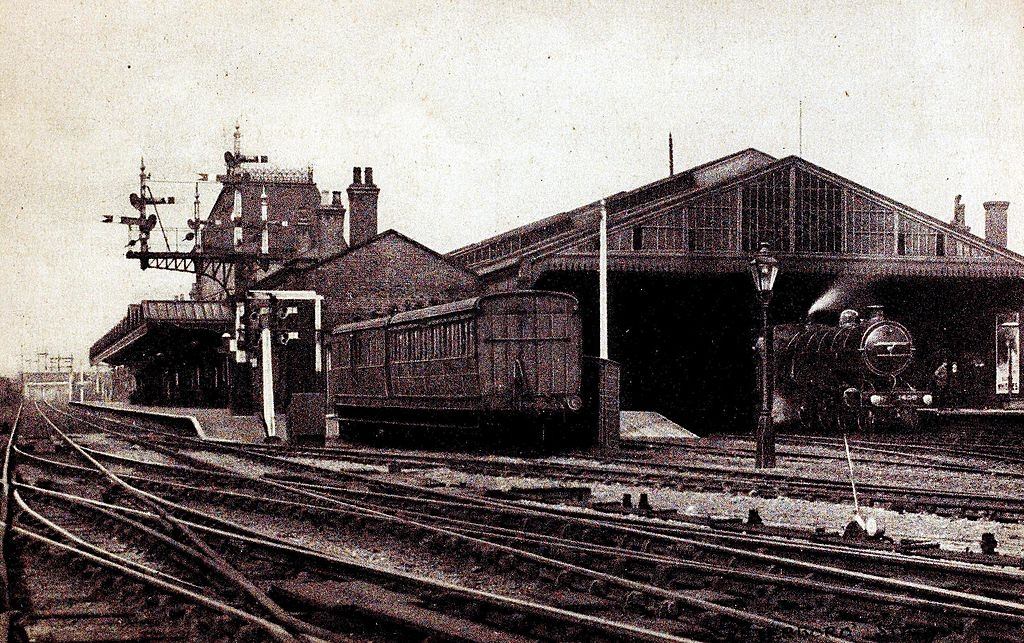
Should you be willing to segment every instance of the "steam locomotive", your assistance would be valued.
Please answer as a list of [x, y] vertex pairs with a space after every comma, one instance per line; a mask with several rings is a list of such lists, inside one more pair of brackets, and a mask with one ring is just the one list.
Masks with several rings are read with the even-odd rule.
[[816, 323], [779, 325], [774, 327], [775, 372], [777, 397], [776, 405], [795, 410], [793, 418], [806, 428], [831, 432], [882, 429], [915, 429], [918, 425], [917, 409], [933, 404], [932, 394], [909, 385], [904, 376], [914, 359], [915, 348], [911, 334], [905, 326], [887, 318], [882, 306], [867, 306], [867, 316], [864, 320], [853, 310], [842, 311], [838, 326]]

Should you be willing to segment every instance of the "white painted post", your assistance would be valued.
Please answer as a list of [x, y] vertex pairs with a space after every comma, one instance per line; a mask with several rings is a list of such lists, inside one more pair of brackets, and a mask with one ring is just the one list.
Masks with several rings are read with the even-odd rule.
[[234, 193], [234, 197], [232, 213], [232, 218], [234, 226], [234, 245], [237, 249], [242, 243], [242, 198], [241, 191], [236, 189]]
[[607, 218], [606, 201], [602, 199], [600, 203], [599, 255], [599, 329], [600, 341], [599, 358], [608, 360], [608, 291]]
[[261, 219], [262, 223], [261, 242], [261, 253], [265, 255], [269, 253], [269, 234], [268, 203], [268, 199], [265, 187], [263, 187], [261, 195]]
[[230, 340], [230, 350], [234, 352], [236, 363], [245, 363], [248, 359], [245, 351], [240, 348], [238, 340], [243, 330], [243, 318], [245, 314], [245, 303], [241, 301], [236, 302], [235, 329], [234, 335]]
[[267, 326], [261, 329], [261, 346], [262, 350], [261, 359], [262, 374], [263, 412], [268, 437], [276, 437], [276, 424], [273, 379], [272, 360], [272, 342], [271, 331]]
[[318, 374], [323, 371], [322, 364], [322, 349], [321, 342], [322, 334], [321, 330], [322, 326], [322, 305], [323, 297], [318, 295], [314, 298], [314, 330], [315, 352], [315, 370]]

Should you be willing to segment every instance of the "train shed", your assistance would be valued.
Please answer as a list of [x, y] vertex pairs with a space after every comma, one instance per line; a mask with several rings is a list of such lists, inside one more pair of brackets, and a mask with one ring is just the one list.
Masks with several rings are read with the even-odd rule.
[[[794, 155], [780, 159], [749, 148], [636, 189], [607, 196], [610, 308], [610, 357], [622, 363], [622, 409], [656, 410], [686, 427], [702, 431], [749, 430], [755, 403], [755, 297], [747, 268], [751, 253], [767, 241], [783, 265], [771, 311], [775, 322], [794, 322], [810, 316], [833, 323], [841, 309], [880, 303], [912, 330], [918, 342], [915, 380], [926, 386], [933, 368], [949, 357], [977, 363], [971, 394], [980, 405], [993, 393], [993, 324], [997, 310], [1020, 309], [1024, 257], [1007, 249], [1007, 202], [986, 202], [986, 239], [969, 232], [960, 205], [949, 224]], [[599, 200], [456, 250], [447, 255], [478, 274], [488, 290], [542, 288], [571, 292], [580, 299], [584, 320], [586, 354], [595, 354], [597, 342], [597, 288]]]

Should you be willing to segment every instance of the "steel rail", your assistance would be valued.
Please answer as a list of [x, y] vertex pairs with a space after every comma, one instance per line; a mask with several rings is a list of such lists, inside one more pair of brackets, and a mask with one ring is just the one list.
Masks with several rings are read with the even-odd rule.
[[23, 410], [24, 402], [20, 402], [4, 448], [2, 469], [3, 497], [0, 501], [0, 582], [3, 586], [0, 590], [0, 635], [5, 643], [11, 638], [11, 629], [17, 612], [12, 609], [12, 600], [8, 556], [10, 549], [10, 538], [9, 534], [12, 516], [11, 503], [12, 479], [11, 454], [18, 430]]
[[[622, 468], [612, 469], [608, 467], [576, 463], [528, 461], [511, 457], [479, 456], [464, 454], [415, 454], [376, 449], [342, 448], [318, 448], [302, 447], [300, 452], [322, 456], [326, 455], [349, 461], [394, 461], [430, 466], [452, 467], [454, 462], [493, 468], [523, 467], [540, 471], [546, 475], [561, 475], [571, 478], [586, 474], [608, 479], [614, 474], [640, 475], [655, 481], [660, 474], [656, 471], [638, 471], [631, 469], [639, 464], [644, 468], [671, 472], [675, 474], [713, 474], [733, 476], [724, 483], [734, 483], [737, 476], [754, 482], [773, 481], [808, 491], [823, 491], [846, 492], [846, 482], [827, 478], [815, 478], [794, 474], [766, 472], [753, 473], [743, 468], [709, 465], [691, 465], [623, 460], [617, 463]], [[868, 483], [860, 485], [864, 490], [876, 494], [892, 496], [881, 501], [893, 503], [905, 500], [911, 503], [925, 504], [937, 498], [950, 500], [983, 501], [993, 503], [1007, 503], [1002, 507], [996, 507], [993, 511], [1013, 511], [1024, 514], [1024, 500], [1016, 496], [965, 492], [954, 492], [936, 488], [896, 486]], [[240, 450], [265, 455], [269, 458], [284, 458], [267, 454], [280, 451], [280, 448], [257, 445], [238, 445], [219, 442], [215, 443], [135, 424], [130, 424], [114, 418], [102, 417], [103, 420], [159, 434], [168, 439], [200, 445], [202, 449], [235, 452]], [[673, 476], [672, 483], [677, 484], [679, 476]], [[336, 472], [352, 475], [356, 472]]]
[[[93, 552], [96, 556], [107, 557], [112, 554], [99, 546], [87, 541], [49, 519], [30, 506], [20, 495], [18, 489], [14, 489], [13, 496], [16, 502], [21, 509], [41, 524], [64, 538], [73, 542], [76, 547]], [[141, 573], [161, 578], [166, 581], [201, 594], [204, 588], [190, 582], [121, 555], [116, 555], [112, 561], [134, 569]], [[35, 490], [39, 488], [25, 486], [24, 488]], [[161, 534], [165, 538], [170, 538]]]
[[[710, 535], [719, 540], [748, 543], [753, 547], [773, 546], [820, 554], [833, 553], [857, 557], [871, 561], [902, 565], [916, 565], [944, 571], [979, 574], [986, 577], [1017, 581], [1021, 580], [1021, 575], [1011, 571], [985, 567], [979, 568], [970, 564], [957, 561], [944, 561], [892, 552], [865, 551], [861, 549], [818, 543], [795, 543], [775, 537], [731, 534], [672, 526], [671, 530], [676, 533], [659, 535], [678, 535], [681, 531], [691, 536], [696, 532], [702, 535]], [[380, 494], [369, 491], [358, 491], [290, 481], [283, 481], [289, 485], [310, 486], [329, 493], [334, 492], [363, 497], [377, 496], [385, 499], [407, 501], [413, 499], [392, 494]], [[518, 505], [490, 505], [481, 508], [515, 513], [532, 517], [564, 516], [565, 512], [542, 511], [538, 509], [528, 509]], [[459, 504], [470, 504], [468, 497], [447, 495], [443, 501]], [[633, 524], [622, 526], [651, 528], [653, 526]], [[236, 477], [241, 474], [228, 473], [229, 476]], [[370, 479], [380, 484], [378, 479]], [[421, 498], [418, 502], [428, 502]], [[168, 450], [169, 455], [176, 455]]]
[[[936, 587], [928, 586], [918, 583], [908, 583], [889, 578], [866, 575], [861, 575], [859, 579], [863, 581], [876, 580], [880, 581], [884, 584], [894, 585], [908, 591], [924, 592], [928, 594], [937, 594], [951, 600], [955, 599], [975, 603], [980, 602], [989, 607], [996, 607], [1018, 614], [1024, 611], [1024, 605], [1008, 601], [1001, 601], [977, 595], [954, 591]], [[821, 566], [816, 566], [815, 571], [820, 572], [861, 574], [858, 572], [850, 572], [846, 570]], [[741, 550], [730, 552], [742, 555], [749, 555], [752, 553]], [[802, 561], [793, 561], [798, 563], [809, 564]], [[316, 496], [323, 498], [321, 494], [312, 494]], [[776, 560], [772, 562], [780, 562]]]
[[[500, 544], [467, 537], [455, 532], [438, 528], [428, 524], [420, 524], [413, 521], [407, 521], [384, 512], [363, 509], [358, 506], [333, 498], [263, 478], [253, 477], [252, 481], [262, 481], [266, 484], [332, 503], [336, 503], [368, 514], [406, 522], [417, 527], [442, 533], [479, 545], [488, 546], [531, 560], [535, 563], [573, 573], [594, 578], [629, 590], [654, 595], [662, 599], [675, 599], [694, 608], [742, 622], [753, 624], [764, 628], [788, 632], [793, 634], [806, 633], [808, 629], [794, 624], [728, 607], [681, 593], [633, 581], [601, 572], [580, 567]], [[830, 636], [822, 632], [816, 632], [817, 637], [836, 641], [844, 639]], [[242, 453], [250, 457], [255, 454]], [[266, 456], [275, 461], [280, 459]], [[218, 444], [218, 449], [226, 447]]]
[[150, 586], [168, 593], [176, 595], [220, 613], [242, 620], [258, 627], [279, 641], [296, 641], [294, 637], [279, 625], [240, 609], [156, 577], [141, 573], [117, 561], [118, 555], [108, 551], [106, 556], [99, 556], [92, 553], [52, 539], [15, 524], [11, 531], [54, 548], [71, 554], [107, 569], [112, 570]]
[[[445, 582], [369, 565], [355, 560], [327, 555], [241, 526], [226, 520], [188, 508], [187, 512], [212, 522], [225, 523], [229, 530], [220, 529], [189, 521], [180, 521], [192, 528], [218, 537], [270, 549], [277, 552], [303, 557], [310, 560], [329, 563], [341, 567], [346, 571], [375, 575], [391, 580], [414, 584], [418, 587], [431, 590], [458, 593], [469, 599], [484, 601], [499, 607], [519, 610], [538, 616], [550, 617], [555, 616], [567, 622], [586, 625], [604, 633], [635, 640], [666, 641], [686, 643], [689, 639], [548, 606], [454, 585]], [[101, 506], [112, 511], [156, 519], [157, 515], [120, 505], [113, 505], [83, 497], [32, 487], [36, 491], [62, 497], [72, 503]], [[17, 483], [21, 488], [29, 486]]]
[[[189, 528], [169, 520], [170, 516], [164, 511], [159, 502], [154, 502], [155, 497], [128, 484], [96, 460], [46, 416], [36, 402], [36, 409], [49, 426], [67, 443], [92, 465], [100, 471], [116, 485], [149, 506], [171, 526], [176, 526], [178, 530], [201, 555], [199, 559], [251, 598], [277, 622], [285, 626], [285, 630], [294, 629], [307, 635], [322, 639], [339, 641], [343, 640], [333, 633], [303, 621], [291, 615], [244, 575], [228, 563]], [[296, 640], [290, 634], [286, 641]]]
[[[657, 528], [662, 535], [695, 534], [710, 535], [716, 539], [748, 544], [752, 547], [776, 547], [819, 555], [826, 554], [840, 554], [870, 561], [903, 566], [913, 565], [936, 570], [963, 573], [1017, 582], [1021, 579], [1020, 575], [1009, 570], [979, 567], [958, 561], [947, 561], [924, 557], [907, 555], [896, 552], [866, 551], [861, 549], [829, 544], [793, 542], [789, 539], [783, 540], [777, 537], [728, 534], [676, 527], [655, 527], [651, 525], [639, 525], [635, 523], [626, 525], [633, 527]], [[412, 501], [409, 497], [396, 496], [392, 494], [378, 494], [368, 491], [358, 491], [299, 482], [288, 480], [286, 484], [311, 487], [329, 492], [336, 492], [363, 497], [376, 496], [391, 500]], [[528, 511], [520, 505], [487, 503], [480, 508], [506, 512], [512, 511], [520, 515], [539, 517], [564, 516], [566, 512], [555, 512], [548, 508], [544, 511], [536, 510]], [[464, 505], [476, 501], [467, 497], [446, 495], [447, 501]], [[121, 435], [126, 439], [136, 442], [137, 438]], [[223, 475], [237, 477], [241, 474], [227, 473]], [[162, 468], [180, 466], [161, 464]], [[173, 456], [180, 455], [168, 450], [167, 454]], [[94, 425], [104, 430], [108, 429]]]
[[[142, 490], [138, 489], [139, 492], [146, 495], [146, 497], [151, 498], [163, 504], [171, 505], [176, 509], [186, 509], [179, 505], [176, 505], [159, 497]], [[669, 637], [671, 638], [666, 639], [666, 637], [658, 634], [659, 633], [653, 633], [658, 635], [657, 640], [679, 640], [676, 638]], [[639, 629], [631, 632], [631, 636], [636, 636], [642, 633], [643, 629]], [[629, 627], [625, 624], [615, 624], [614, 621], [608, 621], [609, 624], [617, 625], [621, 625], [625, 627]], [[579, 616], [581, 615], [574, 612], [565, 612], [575, 617]], [[172, 516], [170, 519], [177, 522], [182, 522]], [[258, 480], [258, 478], [251, 478], [254, 480]], [[56, 411], [60, 411], [53, 409]], [[71, 414], [64, 414], [67, 415]]]

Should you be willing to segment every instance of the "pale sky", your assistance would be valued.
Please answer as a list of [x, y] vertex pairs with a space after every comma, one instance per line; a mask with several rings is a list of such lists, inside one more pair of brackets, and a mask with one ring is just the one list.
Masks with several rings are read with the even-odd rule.
[[[1009, 199], [1011, 248], [1024, 251], [1024, 1], [813, 2], [425, 2], [309, 3], [286, 2], [51, 3], [0, 1], [0, 270], [0, 373], [15, 372], [20, 351], [72, 352], [84, 361], [89, 345], [121, 318], [130, 302], [188, 292], [189, 277], [140, 268], [123, 258], [126, 229], [99, 223], [102, 214], [132, 215], [126, 196], [137, 189], [138, 158], [144, 155], [153, 177], [187, 181], [196, 172], [218, 172], [236, 119], [243, 125], [243, 152], [266, 154], [280, 167], [313, 165], [320, 189], [345, 189], [354, 165], [373, 166], [380, 190], [380, 221], [442, 251], [667, 175], [667, 133], [672, 130], [679, 169], [752, 146], [780, 158], [798, 151], [798, 102], [803, 100], [803, 158], [948, 221], [954, 195], [963, 193], [970, 226], [980, 232], [983, 200]], [[191, 214], [192, 186], [153, 185], [157, 194], [173, 194], [184, 204], [163, 212], [180, 225]], [[205, 214], [212, 202], [212, 188], [203, 191]]]

